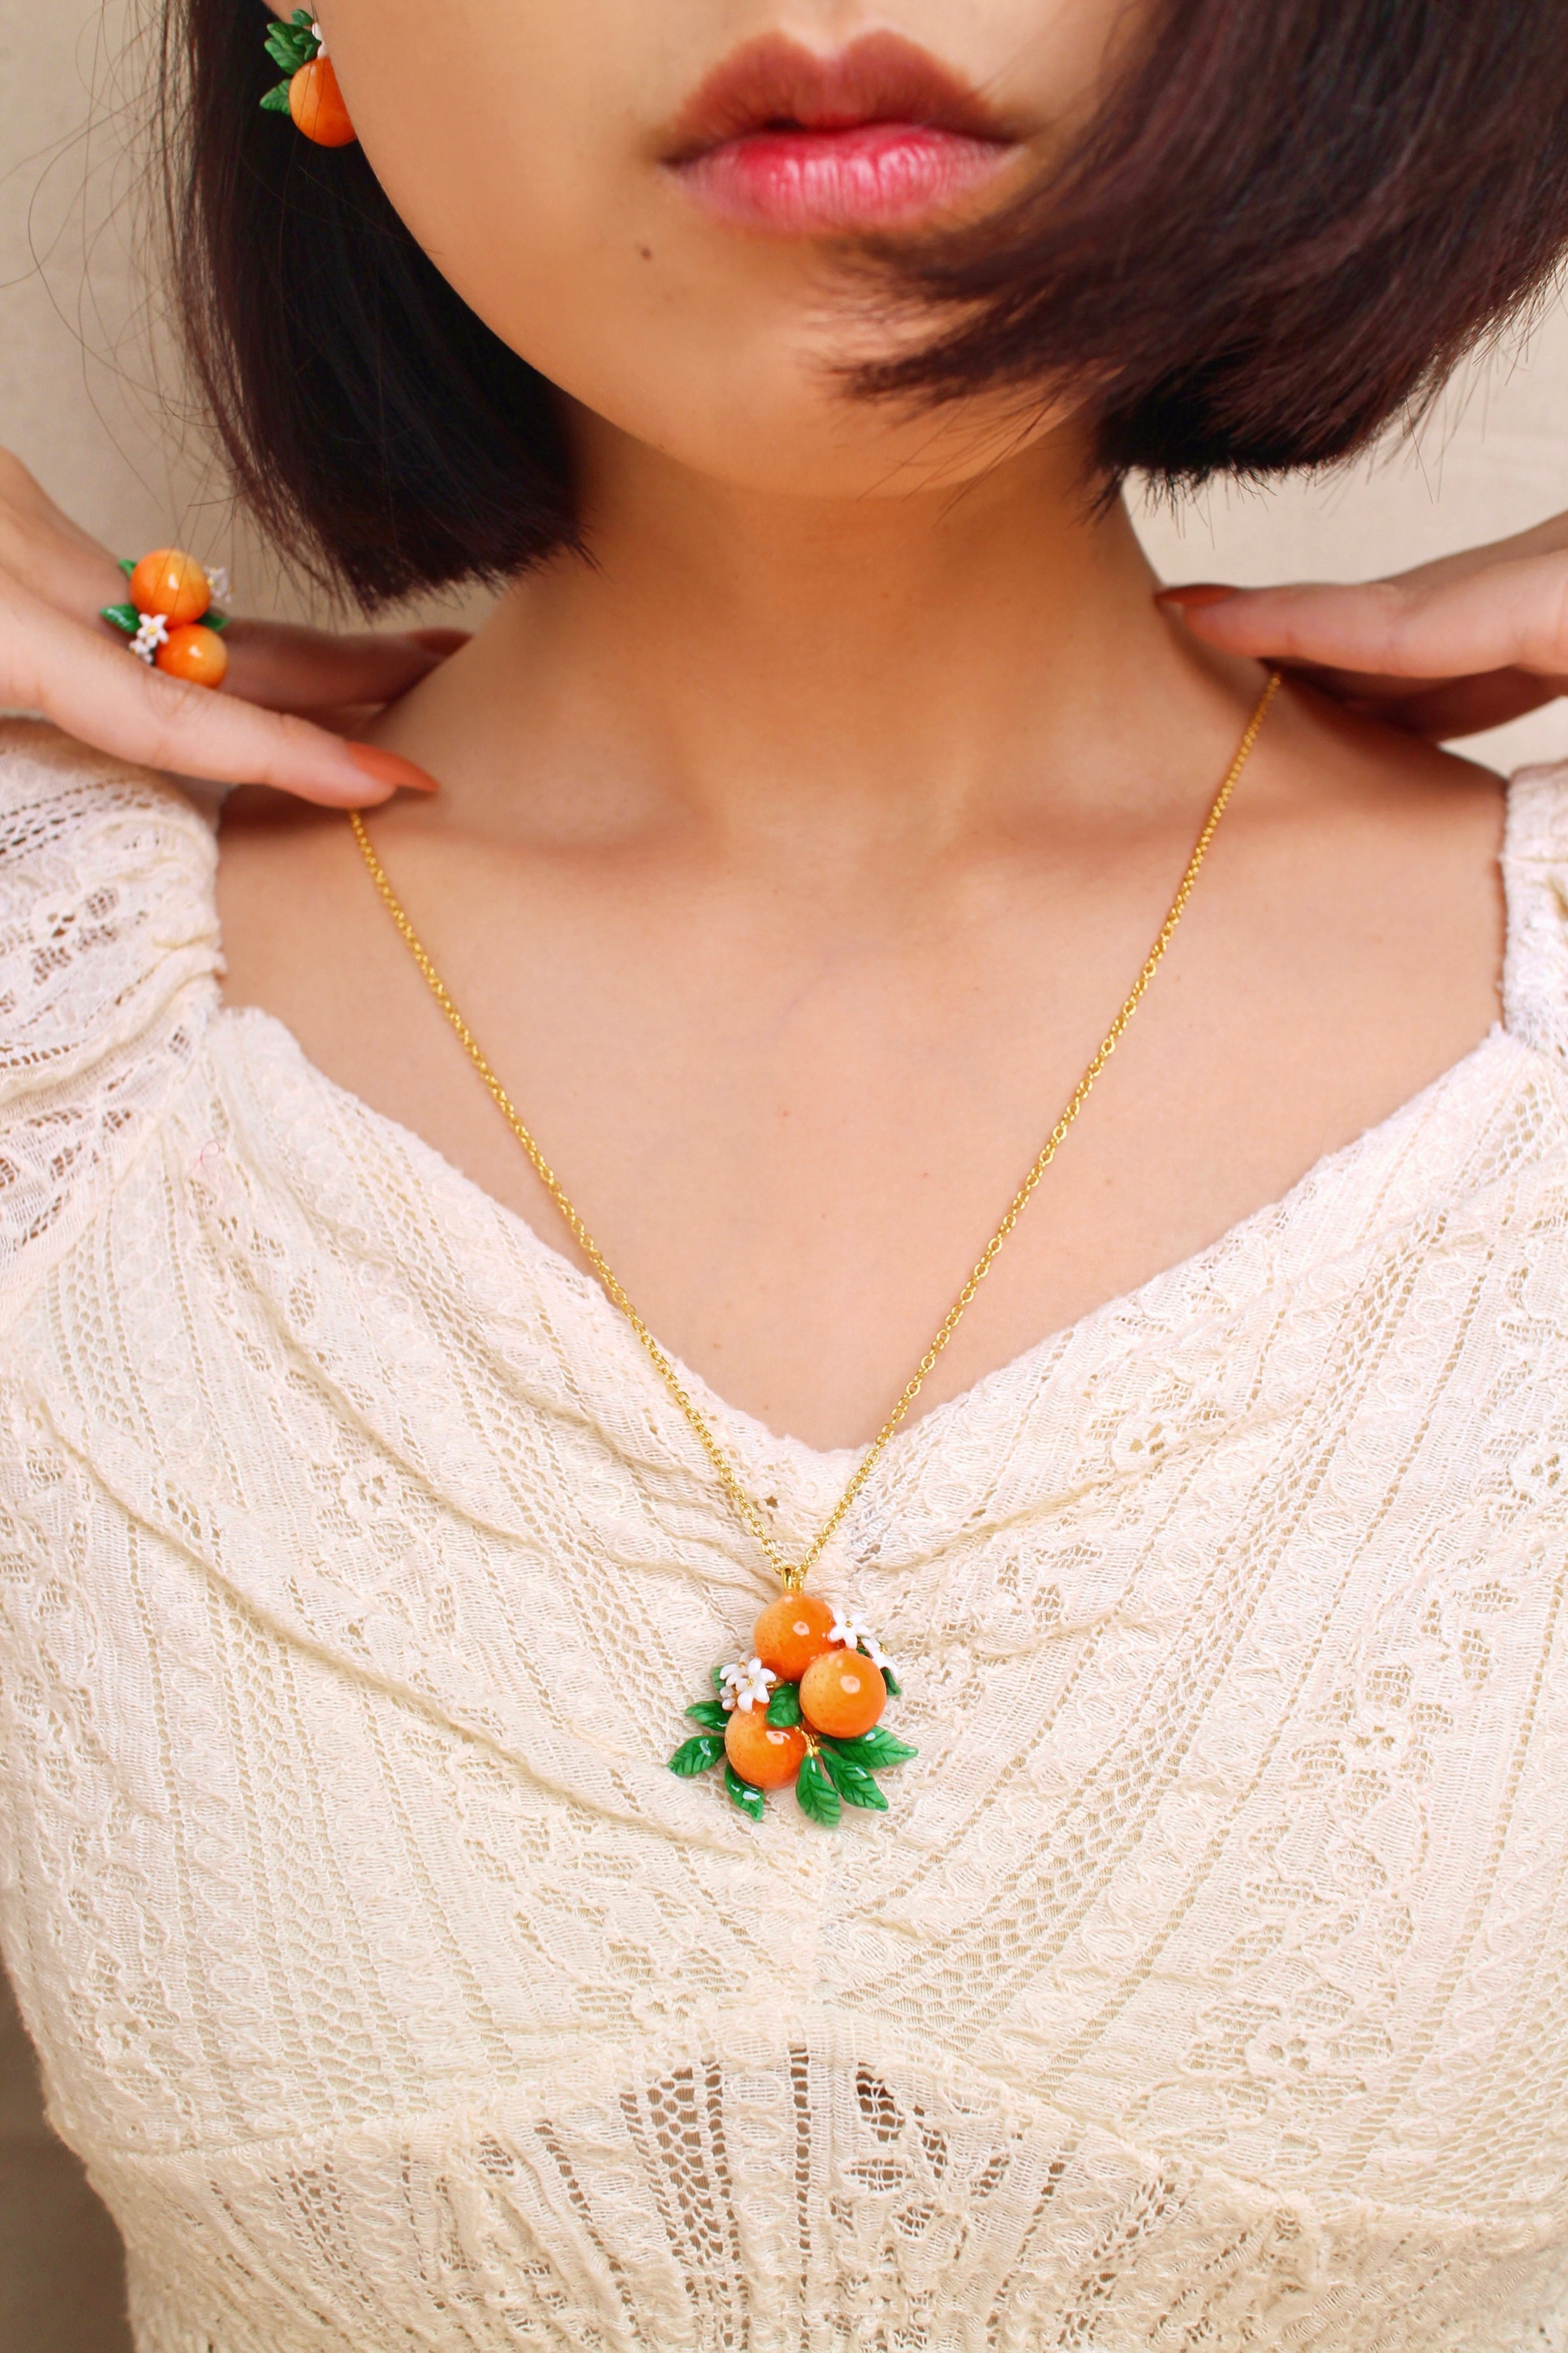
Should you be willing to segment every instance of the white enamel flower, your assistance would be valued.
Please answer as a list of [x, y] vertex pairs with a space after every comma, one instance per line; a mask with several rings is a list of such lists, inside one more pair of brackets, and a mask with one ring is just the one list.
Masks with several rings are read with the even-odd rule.
[[760, 1658], [752, 1657], [750, 1661], [724, 1665], [721, 1671], [721, 1697], [723, 1707], [731, 1713], [738, 1708], [743, 1713], [749, 1713], [753, 1705], [767, 1706], [772, 1686], [779, 1680], [775, 1673], [763, 1665]]
[[139, 627], [131, 639], [129, 649], [146, 664], [153, 663], [157, 648], [168, 640], [168, 622], [163, 615], [142, 612], [139, 616]]
[[834, 1618], [829, 1632], [829, 1640], [851, 1649], [858, 1649], [880, 1670], [889, 1669], [892, 1663], [873, 1634], [858, 1616], [832, 1604]]
[[318, 44], [317, 56], [323, 58], [327, 55], [327, 44], [323, 30], [319, 22], [312, 22], [310, 31]]
[[221, 565], [205, 567], [210, 596], [214, 602], [220, 605], [226, 603], [230, 594], [230, 580], [227, 568]]

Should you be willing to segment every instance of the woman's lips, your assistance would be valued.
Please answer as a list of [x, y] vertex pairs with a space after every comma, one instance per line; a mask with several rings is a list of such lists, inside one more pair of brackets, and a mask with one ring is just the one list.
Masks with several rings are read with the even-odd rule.
[[952, 203], [999, 170], [1016, 152], [1018, 139], [977, 99], [924, 51], [894, 35], [879, 33], [826, 58], [776, 35], [748, 45], [705, 79], [663, 143], [663, 160], [695, 200], [721, 217], [780, 235], [865, 231], [902, 224]]
[[872, 229], [904, 223], [953, 201], [993, 173], [1012, 151], [1002, 144], [951, 132], [933, 125], [878, 120], [835, 130], [771, 129], [742, 136], [674, 167], [690, 194], [707, 208], [725, 217], [784, 235]]

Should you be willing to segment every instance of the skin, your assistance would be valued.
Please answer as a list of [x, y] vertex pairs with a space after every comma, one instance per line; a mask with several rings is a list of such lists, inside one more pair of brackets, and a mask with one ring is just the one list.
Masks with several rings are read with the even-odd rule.
[[[386, 810], [375, 830], [390, 871], [460, 1003], [654, 1330], [729, 1400], [819, 1448], [872, 1433], [1136, 972], [1261, 682], [1252, 664], [1202, 652], [1155, 589], [1124, 513], [1085, 515], [1080, 418], [1051, 417], [1021, 448], [1014, 421], [979, 409], [941, 425], [846, 402], [822, 366], [872, 332], [820, 246], [746, 234], [698, 212], [658, 167], [660, 128], [738, 38], [782, 23], [825, 47], [876, 23], [906, 32], [1045, 137], [1089, 101], [1116, 10], [1104, 0], [796, 5], [540, 0], [447, 18], [435, 62], [401, 0], [338, 0], [326, 27], [357, 130], [394, 200], [471, 303], [563, 389], [595, 564], [562, 563], [512, 590], [479, 638], [397, 706], [378, 738], [442, 779], [437, 800]], [[926, 1390], [932, 1403], [1219, 1235], [1468, 1053], [1498, 1018], [1497, 780], [1294, 694], [1272, 723], [1170, 964], [1033, 1210]], [[328, 1074], [412, 1129], [563, 1248], [559, 1224], [393, 934], [342, 824], [240, 807], [226, 827], [220, 888], [233, 1002], [278, 1014]]]
[[[1136, 972], [1258, 689], [1270, 635], [1337, 691], [1419, 721], [1407, 680], [1528, 671], [1554, 691], [1564, 652], [1507, 586], [1543, 551], [1482, 558], [1447, 583], [1235, 599], [1190, 615], [1162, 607], [1124, 515], [1084, 516], [1081, 426], [1068, 404], [1021, 447], [1015, 422], [971, 410], [942, 427], [844, 402], [822, 362], [864, 351], [875, 330], [823, 247], [759, 238], [697, 213], [658, 168], [660, 126], [737, 39], [780, 26], [826, 49], [875, 26], [918, 39], [1046, 141], [1089, 100], [1117, 10], [1101, 0], [899, 5], [528, 0], [447, 18], [435, 55], [397, 0], [338, 0], [326, 27], [357, 128], [395, 200], [475, 307], [558, 383], [582, 477], [593, 566], [565, 561], [512, 588], [480, 637], [413, 688], [375, 735], [441, 780], [437, 798], [386, 807], [374, 828], [394, 879], [469, 1018], [654, 1329], [724, 1397], [817, 1447], [856, 1443], [875, 1430]], [[1165, 970], [921, 1403], [928, 1406], [1215, 1238], [1466, 1055], [1498, 1017], [1498, 780], [1300, 691], [1278, 705]], [[231, 1001], [280, 1017], [327, 1074], [416, 1131], [562, 1250], [567, 1240], [386, 923], [342, 819], [248, 795], [230, 804], [219, 874]], [[244, 709], [225, 696], [174, 707], [117, 655], [176, 748]]]

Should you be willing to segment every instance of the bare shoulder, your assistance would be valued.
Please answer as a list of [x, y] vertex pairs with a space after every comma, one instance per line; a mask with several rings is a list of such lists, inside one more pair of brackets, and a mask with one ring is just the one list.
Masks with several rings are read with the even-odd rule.
[[216, 893], [226, 970], [225, 1001], [231, 1006], [260, 1006], [290, 1019], [323, 991], [337, 997], [353, 974], [383, 944], [363, 865], [345, 811], [320, 807], [258, 786], [231, 793], [225, 804], [219, 830]]
[[1300, 682], [1288, 682], [1270, 721], [1270, 759], [1261, 764], [1269, 784], [1258, 798], [1274, 819], [1331, 832], [1339, 825], [1407, 833], [1438, 851], [1446, 843], [1461, 854], [1494, 858], [1506, 807], [1507, 784], [1497, 773], [1463, 756], [1346, 710]]
[[1387, 1058], [1387, 1071], [1369, 1071], [1369, 1100], [1400, 1101], [1421, 1076], [1436, 1077], [1500, 1018], [1507, 916], [1500, 862], [1509, 798], [1505, 780], [1483, 766], [1343, 711], [1309, 690], [1291, 684], [1279, 699], [1263, 755], [1239, 792], [1233, 819], [1247, 881], [1233, 901], [1240, 931], [1268, 932], [1268, 950], [1259, 962], [1283, 978], [1298, 969], [1309, 992], [1337, 1005], [1334, 1026], [1372, 1066]]

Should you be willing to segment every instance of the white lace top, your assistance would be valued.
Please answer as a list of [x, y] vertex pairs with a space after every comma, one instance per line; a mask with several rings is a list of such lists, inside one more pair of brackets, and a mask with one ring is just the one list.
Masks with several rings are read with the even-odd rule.
[[[1118, 2353], [1489, 2353], [1568, 2345], [1568, 776], [1537, 772], [1511, 789], [1507, 1022], [1437, 1084], [1217, 1244], [1000, 1370], [897, 1440], [826, 1584], [866, 1610], [904, 1672], [897, 1722], [921, 1754], [886, 1781], [891, 1810], [826, 1832], [775, 1799], [762, 1827], [665, 1767], [681, 1717], [771, 1589], [636, 1343], [592, 1282], [417, 1140], [325, 1081], [272, 1018], [219, 1009], [211, 831], [172, 786], [21, 725], [0, 734], [0, 1580], [4, 1949], [45, 2062], [54, 2115], [125, 2230], [142, 2353], [489, 2353], [550, 2346], [613, 2353], [991, 2353], [1067, 2347]], [[824, 1515], [850, 1460], [776, 1439], [701, 1394], [786, 1534]]]

